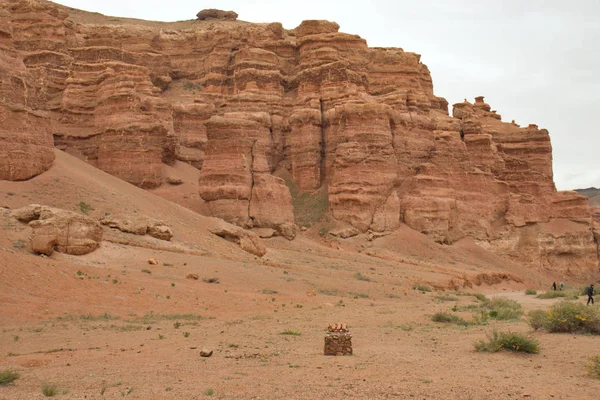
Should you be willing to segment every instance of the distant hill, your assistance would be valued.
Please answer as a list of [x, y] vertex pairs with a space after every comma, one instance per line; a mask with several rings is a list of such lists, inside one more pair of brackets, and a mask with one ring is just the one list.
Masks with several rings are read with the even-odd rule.
[[577, 192], [589, 198], [590, 205], [600, 207], [600, 189], [593, 187], [589, 187], [591, 188], [581, 189], [575, 189], [576, 193]]

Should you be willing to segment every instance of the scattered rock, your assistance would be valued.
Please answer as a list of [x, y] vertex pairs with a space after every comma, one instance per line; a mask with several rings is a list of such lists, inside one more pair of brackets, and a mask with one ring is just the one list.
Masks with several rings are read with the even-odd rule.
[[161, 240], [170, 241], [173, 236], [172, 231], [166, 224], [161, 221], [145, 217], [137, 217], [111, 216], [103, 218], [100, 222], [102, 224], [121, 231], [125, 233], [130, 233], [138, 235], [143, 235], [147, 234]]
[[188, 279], [197, 280], [199, 279], [199, 275], [197, 274], [189, 274], [185, 277]]
[[157, 265], [158, 263], [156, 259], [149, 259], [148, 262], [148, 264], [153, 265]]
[[295, 224], [287, 223], [282, 223], [278, 228], [279, 233], [284, 237], [289, 240], [293, 240], [295, 238], [297, 226]]
[[210, 20], [214, 19], [219, 20], [230, 20], [235, 21], [239, 15], [233, 11], [225, 11], [217, 9], [205, 9], [201, 11], [196, 14], [198, 20]]
[[217, 226], [210, 229], [210, 232], [225, 239], [238, 244], [244, 250], [250, 253], [261, 257], [266, 254], [266, 248], [257, 235], [251, 232], [236, 226], [229, 224], [224, 221], [221, 221]]
[[359, 230], [353, 227], [343, 227], [345, 228], [340, 228], [330, 231], [330, 235], [340, 238], [344, 238], [344, 239], [348, 238], [353, 237], [359, 234], [360, 232]]
[[256, 228], [252, 229], [252, 232], [259, 236], [261, 238], [270, 238], [277, 235], [277, 233], [274, 229], [266, 228]]
[[307, 227], [303, 226], [300, 228], [302, 232], [303, 232], [307, 231]]
[[171, 177], [167, 177], [166, 180], [167, 183], [171, 185], [179, 185], [183, 184], [183, 180], [178, 178]]
[[213, 351], [208, 349], [202, 349], [200, 352], [200, 356], [203, 357], [211, 357], [213, 355]]
[[151, 236], [161, 240], [170, 241], [173, 236], [171, 229], [167, 226], [158, 222], [153, 225], [148, 226], [148, 234]]

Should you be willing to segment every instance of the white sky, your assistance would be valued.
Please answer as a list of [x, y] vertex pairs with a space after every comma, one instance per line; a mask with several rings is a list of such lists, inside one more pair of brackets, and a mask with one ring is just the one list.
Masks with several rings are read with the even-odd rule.
[[400, 47], [407, 51], [419, 53], [432, 73], [436, 95], [445, 97], [451, 105], [466, 98], [471, 102], [477, 95], [484, 95], [488, 103], [503, 116], [504, 121], [514, 120], [522, 126], [533, 122], [550, 131], [554, 160], [554, 179], [559, 190], [600, 186], [600, 137], [594, 118], [600, 110], [600, 1], [594, 0], [363, 0], [326, 1], [244, 0], [198, 1], [182, 0], [57, 0], [62, 4], [107, 15], [165, 21], [195, 19], [196, 12], [208, 8], [237, 11], [240, 20], [255, 22], [281, 22], [286, 29], [292, 29], [306, 19], [324, 19], [338, 22], [340, 31], [360, 35], [373, 47]]

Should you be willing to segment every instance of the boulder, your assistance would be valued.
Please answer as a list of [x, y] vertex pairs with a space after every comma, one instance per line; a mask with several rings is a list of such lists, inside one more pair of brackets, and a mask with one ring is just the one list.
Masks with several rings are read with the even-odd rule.
[[148, 225], [148, 234], [153, 237], [161, 240], [170, 241], [173, 236], [171, 229], [167, 226], [158, 222], [153, 225]]
[[209, 229], [211, 233], [238, 244], [243, 250], [260, 257], [266, 254], [266, 248], [258, 236], [251, 232], [222, 221], [215, 227]]
[[344, 239], [349, 238], [355, 236], [357, 236], [360, 232], [359, 230], [353, 227], [346, 227], [342, 228], [338, 228], [330, 231], [329, 233], [333, 236]]
[[37, 253], [51, 255], [54, 250], [63, 253], [74, 255], [81, 255], [89, 253], [98, 248], [102, 239], [102, 228], [94, 219], [74, 212], [38, 205], [29, 205], [13, 212], [13, 216], [23, 222], [28, 222], [33, 231], [31, 238], [32, 250]]
[[225, 11], [217, 9], [205, 9], [201, 11], [196, 14], [198, 20], [210, 20], [214, 19], [219, 20], [230, 20], [235, 21], [239, 15], [233, 11]]

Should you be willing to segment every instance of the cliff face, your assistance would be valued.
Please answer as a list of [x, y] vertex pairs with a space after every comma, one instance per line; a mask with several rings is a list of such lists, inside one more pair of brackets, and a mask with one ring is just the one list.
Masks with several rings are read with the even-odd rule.
[[40, 93], [41, 87], [24, 65], [21, 53], [17, 51], [18, 41], [14, 34], [13, 27], [13, 19], [15, 15], [5, 8], [0, 8], [0, 180], [25, 180], [37, 175], [48, 169], [52, 164], [54, 156], [51, 132], [47, 129], [48, 121], [48, 115], [41, 111]]
[[[161, 164], [180, 160], [200, 169], [199, 193], [213, 215], [246, 227], [269, 227], [289, 233], [295, 217], [290, 191], [325, 193], [332, 219], [362, 231], [386, 232], [404, 223], [442, 243], [452, 243], [469, 236], [485, 247], [548, 267], [583, 271], [597, 268], [598, 258], [592, 230], [591, 212], [585, 198], [573, 192], [556, 192], [552, 177], [552, 151], [548, 132], [533, 125], [525, 128], [505, 122], [480, 98], [453, 105], [453, 116], [448, 115], [448, 102], [434, 95], [430, 73], [418, 55], [394, 48], [371, 48], [358, 36], [338, 32], [338, 24], [325, 21], [305, 21], [294, 30], [285, 30], [279, 23], [253, 24], [217, 16], [172, 24], [107, 18], [58, 7], [46, 1], [10, 0], [0, 5], [4, 22], [13, 32], [1, 37], [17, 65], [9, 70], [29, 77], [31, 86], [39, 87], [39, 106], [47, 115], [56, 146], [79, 156], [97, 167], [141, 187], [152, 188], [162, 184]], [[10, 121], [24, 123], [12, 114], [5, 114]], [[14, 179], [1, 164], [4, 179]], [[31, 129], [36, 140], [46, 136]], [[25, 105], [22, 97], [13, 101]]]

